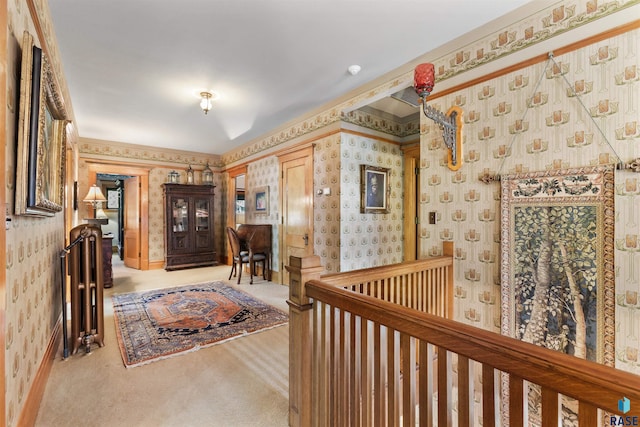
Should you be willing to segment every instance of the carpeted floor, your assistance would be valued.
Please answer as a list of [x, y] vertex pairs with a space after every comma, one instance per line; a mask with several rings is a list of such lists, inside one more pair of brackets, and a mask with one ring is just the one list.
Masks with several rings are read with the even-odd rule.
[[247, 278], [239, 285], [227, 280], [231, 266], [208, 267], [168, 272], [161, 270], [142, 271], [125, 268], [114, 253], [114, 287], [105, 290], [104, 306], [105, 316], [105, 347], [94, 346], [90, 354], [79, 352], [65, 360], [61, 360], [62, 344], [58, 350], [38, 413], [35, 427], [50, 427], [84, 425], [88, 423], [94, 427], [233, 427], [256, 426], [283, 427], [288, 425], [288, 344], [289, 329], [286, 325], [173, 358], [132, 369], [125, 369], [117, 343], [111, 296], [115, 294], [156, 289], [160, 286], [171, 287], [211, 281], [223, 281], [228, 285], [241, 290], [283, 311], [287, 311], [288, 287], [259, 278], [250, 286]]
[[268, 329], [286, 323], [289, 315], [239, 290], [218, 281], [149, 291], [118, 294], [112, 296], [116, 333], [124, 364], [128, 367], [138, 366], [220, 343], [236, 338]]

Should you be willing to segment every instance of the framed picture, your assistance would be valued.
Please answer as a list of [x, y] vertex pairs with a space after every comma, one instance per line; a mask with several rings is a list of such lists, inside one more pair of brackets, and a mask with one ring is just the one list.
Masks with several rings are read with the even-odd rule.
[[366, 165], [361, 165], [361, 213], [389, 213], [388, 199], [390, 189], [389, 182], [389, 168], [384, 168]]
[[120, 191], [116, 188], [107, 188], [106, 191], [107, 204], [106, 208], [109, 209], [119, 209], [120, 205]]
[[256, 213], [264, 214], [268, 214], [269, 208], [269, 186], [261, 187], [256, 189], [255, 200], [255, 209]]
[[16, 160], [16, 193], [14, 210], [16, 215], [51, 216], [62, 210], [64, 195], [64, 174], [67, 115], [59, 87], [46, 57], [40, 48], [34, 45], [33, 36], [26, 31], [23, 36], [18, 130]]

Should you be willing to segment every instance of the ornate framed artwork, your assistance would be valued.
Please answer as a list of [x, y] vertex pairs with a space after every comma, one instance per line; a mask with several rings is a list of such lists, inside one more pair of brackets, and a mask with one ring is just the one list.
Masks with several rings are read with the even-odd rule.
[[269, 210], [269, 189], [268, 185], [263, 187], [257, 187], [255, 195], [255, 212], [259, 214], [268, 214]]
[[14, 210], [16, 215], [51, 216], [62, 210], [64, 195], [64, 174], [67, 115], [59, 87], [56, 79], [45, 55], [34, 43], [33, 36], [26, 31], [23, 36], [17, 149], [16, 160], [16, 193]]
[[[553, 170], [503, 176], [501, 180], [501, 267], [502, 333], [534, 344], [614, 367], [615, 357], [614, 197], [614, 166], [598, 166], [562, 170]], [[530, 389], [529, 413], [531, 422], [536, 423], [538, 393]], [[564, 400], [563, 412], [570, 415], [572, 403]]]
[[388, 199], [390, 189], [389, 180], [389, 168], [385, 168], [366, 165], [360, 165], [361, 171], [361, 213], [389, 213]]

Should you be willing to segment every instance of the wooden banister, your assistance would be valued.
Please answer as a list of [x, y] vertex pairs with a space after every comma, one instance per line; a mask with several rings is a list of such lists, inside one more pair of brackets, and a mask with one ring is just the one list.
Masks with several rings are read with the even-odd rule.
[[[539, 385], [545, 389], [576, 399], [585, 404], [618, 414], [617, 402], [623, 397], [640, 403], [640, 377], [614, 368], [544, 348], [509, 337], [480, 329], [462, 323], [417, 311], [329, 285], [317, 280], [312, 280], [306, 285], [308, 296], [329, 305], [388, 327], [439, 347], [479, 362], [487, 366]], [[490, 377], [483, 372], [484, 386]]]
[[532, 386], [539, 394], [541, 403], [535, 415], [542, 426], [557, 425], [569, 398], [578, 401], [569, 403], [581, 427], [596, 426], [605, 414], [619, 414], [618, 401], [626, 396], [632, 403], [632, 409], [624, 416], [638, 417], [640, 406], [640, 376], [538, 346], [451, 320], [453, 308], [453, 246], [445, 246], [444, 256], [394, 265], [323, 276], [319, 257], [291, 258], [288, 268], [290, 275], [290, 426], [371, 425], [445, 425], [474, 426], [481, 420], [483, 426], [508, 425], [515, 427], [529, 425], [527, 413]]
[[306, 426], [311, 425], [312, 406], [311, 401], [311, 388], [307, 386], [311, 383], [311, 354], [312, 350], [311, 339], [312, 332], [311, 327], [311, 303], [306, 293], [305, 283], [310, 280], [319, 278], [322, 271], [322, 267], [318, 256], [302, 258], [292, 257], [287, 267], [290, 277], [289, 299], [287, 301], [289, 308], [289, 385], [290, 399], [289, 426]]
[[[306, 284], [308, 295], [331, 305], [382, 324], [391, 328], [411, 335], [448, 350], [494, 367], [502, 371], [513, 373], [524, 379], [611, 411], [617, 413], [617, 401], [622, 396], [632, 397], [640, 402], [640, 394], [627, 393], [629, 386], [640, 390], [640, 377], [599, 364], [553, 351], [518, 340], [470, 326], [462, 323], [415, 311], [347, 291], [330, 287], [319, 281], [312, 281]], [[602, 407], [603, 400], [611, 401]], [[588, 377], [581, 374], [589, 372]]]

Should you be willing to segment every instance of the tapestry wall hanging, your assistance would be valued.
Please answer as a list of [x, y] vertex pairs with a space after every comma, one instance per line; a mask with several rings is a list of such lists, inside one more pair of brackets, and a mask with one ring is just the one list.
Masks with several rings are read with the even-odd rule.
[[[590, 167], [516, 174], [503, 176], [501, 180], [501, 317], [502, 333], [509, 336], [547, 348], [614, 367], [615, 358], [614, 195], [614, 168], [607, 166]], [[529, 386], [529, 425], [539, 425], [540, 388]], [[563, 398], [562, 410], [565, 418], [573, 416], [577, 411], [576, 402]], [[508, 387], [503, 387], [503, 401], [508, 401]]]
[[501, 269], [502, 333], [531, 343], [610, 366], [614, 366], [615, 325], [614, 276], [614, 168], [607, 166], [600, 166], [527, 173], [503, 176], [501, 181], [502, 253]]

